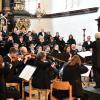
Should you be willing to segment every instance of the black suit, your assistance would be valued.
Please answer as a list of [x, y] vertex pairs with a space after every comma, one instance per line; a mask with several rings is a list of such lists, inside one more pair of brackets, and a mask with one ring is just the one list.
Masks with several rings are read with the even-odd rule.
[[38, 34], [38, 38], [39, 36], [43, 36], [43, 33], [44, 33], [44, 36], [48, 33], [44, 32], [40, 32]]
[[[46, 32], [39, 32], [38, 37], [40, 36], [44, 36], [44, 40], [47, 42], [48, 42], [49, 38], [50, 38], [48, 34]], [[42, 34], [44, 33], [44, 35]]]
[[94, 75], [94, 79], [96, 83], [97, 87], [100, 87], [100, 39], [98, 39], [92, 43], [89, 47], [92, 48], [92, 59], [93, 69]]
[[[5, 56], [4, 58], [5, 66], [5, 74], [6, 82], [21, 82], [21, 80], [18, 76], [22, 70], [24, 66], [23, 62], [19, 61], [11, 62], [11, 60], [9, 56]], [[11, 66], [12, 66], [12, 67], [11, 68]]]
[[84, 47], [86, 51], [90, 51], [90, 48], [87, 47], [92, 44], [92, 42], [91, 40], [89, 45], [88, 41], [85, 41], [82, 46], [83, 47]]

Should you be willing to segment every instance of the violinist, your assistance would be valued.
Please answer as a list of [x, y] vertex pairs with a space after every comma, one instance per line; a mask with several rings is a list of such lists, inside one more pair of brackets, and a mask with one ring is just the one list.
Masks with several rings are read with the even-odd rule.
[[9, 51], [8, 56], [7, 54], [4, 58], [5, 68], [5, 80], [8, 84], [9, 82], [12, 83], [19, 83], [20, 85], [20, 95], [22, 92], [22, 87], [21, 89], [22, 83], [22, 79], [21, 79], [18, 77], [19, 75], [22, 71], [25, 66], [23, 62], [24, 61], [19, 60], [17, 52], [15, 48], [13, 47], [11, 47]]
[[[17, 78], [19, 81], [18, 75], [20, 72], [22, 68], [22, 64], [24, 64], [20, 61], [18, 61], [18, 57], [16, 49], [13, 47], [11, 47], [8, 54], [4, 57], [5, 67], [6, 71], [5, 75], [6, 79], [7, 82], [12, 81], [17, 81]], [[21, 66], [21, 67], [20, 68], [20, 66]]]
[[18, 100], [19, 98], [19, 92], [15, 89], [17, 88], [13, 88], [13, 89], [10, 87], [6, 87], [5, 74], [5, 65], [3, 59], [3, 58], [0, 54], [0, 100], [7, 100], [7, 98], [11, 98], [11, 97], [15, 99], [13, 100]]
[[34, 59], [36, 55], [32, 53], [29, 53], [26, 47], [22, 46], [21, 48], [20, 46], [20, 54], [22, 55], [20, 55], [24, 64], [28, 64], [26, 63], [29, 62]]
[[50, 76], [49, 69], [51, 66], [51, 64], [46, 60], [46, 56], [44, 52], [41, 52], [37, 54], [36, 60], [34, 64], [34, 66], [38, 67], [37, 68], [34, 74], [33, 75], [33, 82], [32, 83], [33, 87], [43, 89], [49, 89], [50, 87]]

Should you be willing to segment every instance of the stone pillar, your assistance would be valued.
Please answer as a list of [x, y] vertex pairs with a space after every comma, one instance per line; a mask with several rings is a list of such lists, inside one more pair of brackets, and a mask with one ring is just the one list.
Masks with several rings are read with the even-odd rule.
[[2, 12], [2, 0], [0, 0], [0, 12]]
[[100, 32], [100, 15], [98, 19], [95, 20], [99, 23], [97, 24], [98, 26], [98, 32]]
[[10, 0], [3, 0], [3, 10], [6, 12], [10, 12], [11, 8], [10, 10]]

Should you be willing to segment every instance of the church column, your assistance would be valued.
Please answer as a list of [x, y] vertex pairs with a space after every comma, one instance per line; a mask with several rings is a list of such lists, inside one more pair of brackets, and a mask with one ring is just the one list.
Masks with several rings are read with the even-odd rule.
[[0, 12], [2, 12], [2, 0], [0, 0]]
[[10, 0], [3, 0], [3, 6], [4, 6], [3, 10], [6, 12], [10, 12], [11, 8], [10, 10]]

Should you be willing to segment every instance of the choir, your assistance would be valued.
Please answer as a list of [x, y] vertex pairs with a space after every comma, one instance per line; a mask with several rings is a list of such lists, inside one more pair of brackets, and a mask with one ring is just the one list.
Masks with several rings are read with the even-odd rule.
[[[22, 27], [20, 31], [16, 26], [14, 29], [11, 34], [8, 32], [6, 27], [4, 27], [2, 31], [0, 33], [0, 77], [0, 100], [6, 100], [6, 98], [9, 98], [8, 91], [7, 93], [5, 88], [7, 88], [5, 84], [11, 82], [19, 83], [21, 87], [22, 83], [22, 79], [21, 79], [18, 77], [19, 75], [25, 67], [27, 65], [29, 65], [36, 66], [36, 70], [32, 76], [32, 86], [36, 88], [43, 89], [50, 89], [51, 80], [58, 79], [62, 80], [63, 81], [69, 81], [73, 88], [73, 96], [77, 97], [81, 97], [82, 96], [82, 92], [81, 79], [80, 74], [87, 72], [88, 68], [87, 70], [85, 66], [83, 66], [84, 61], [82, 59], [78, 54], [77, 56], [77, 52], [79, 52], [76, 45], [77, 43], [72, 34], [70, 34], [67, 43], [64, 40], [59, 34], [59, 32], [56, 32], [56, 34], [54, 37], [49, 33], [51, 32], [45, 32], [42, 28], [40, 33], [39, 31], [38, 35], [35, 31], [27, 31], [25, 27]], [[16, 93], [14, 92], [9, 93], [17, 100], [19, 99], [17, 98], [21, 98], [22, 89], [20, 87], [20, 93], [18, 93], [18, 92], [14, 87], [14, 90], [16, 90]], [[91, 40], [90, 42], [84, 43], [83, 44], [84, 49], [87, 50], [88, 46], [87, 47], [87, 43], [91, 44]], [[57, 94], [55, 92], [54, 95], [60, 100], [66, 96], [60, 95], [60, 97], [57, 97]], [[59, 73], [62, 68], [63, 67], [62, 75]], [[68, 64], [67, 65], [64, 63], [68, 62]], [[88, 37], [88, 41], [89, 39], [91, 37]], [[58, 92], [57, 91], [58, 94], [62, 91]], [[78, 96], [77, 93], [80, 93]], [[76, 82], [75, 84], [73, 83]]]

